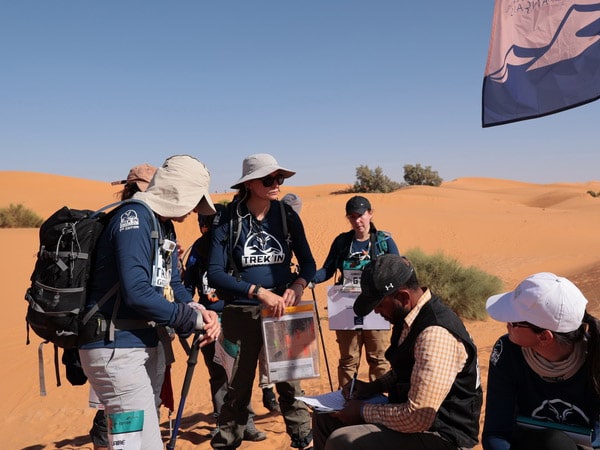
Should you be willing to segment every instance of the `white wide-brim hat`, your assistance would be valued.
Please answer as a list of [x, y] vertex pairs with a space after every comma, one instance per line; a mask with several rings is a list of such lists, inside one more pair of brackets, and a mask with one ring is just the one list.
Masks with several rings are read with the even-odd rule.
[[209, 194], [210, 175], [205, 165], [197, 159], [188, 155], [175, 155], [168, 158], [160, 168], [158, 168], [146, 191], [135, 193], [134, 198], [144, 201], [157, 214], [166, 218], [176, 218], [185, 216], [197, 207], [200, 214], [210, 215], [216, 212], [213, 202]]
[[276, 171], [278, 171], [284, 178], [288, 178], [294, 175], [296, 172], [290, 170], [280, 166], [276, 160], [272, 155], [264, 153], [250, 155], [243, 160], [242, 177], [230, 188], [235, 189], [240, 189], [246, 181], [249, 181], [262, 178]]

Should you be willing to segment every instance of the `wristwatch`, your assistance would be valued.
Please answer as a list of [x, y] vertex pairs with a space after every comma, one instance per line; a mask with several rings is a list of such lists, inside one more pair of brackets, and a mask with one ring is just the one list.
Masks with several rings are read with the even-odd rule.
[[261, 286], [260, 284], [256, 284], [252, 293], [253, 297], [256, 298], [258, 297], [259, 292], [261, 288]]

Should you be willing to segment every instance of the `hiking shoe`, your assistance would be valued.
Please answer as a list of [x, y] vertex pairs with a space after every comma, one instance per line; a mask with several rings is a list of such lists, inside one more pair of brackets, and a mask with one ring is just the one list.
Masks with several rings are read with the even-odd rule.
[[272, 388], [262, 388], [263, 396], [263, 406], [271, 412], [279, 412], [280, 408]]
[[243, 436], [243, 440], [246, 441], [256, 442], [265, 440], [267, 437], [265, 433], [259, 430], [253, 425], [247, 425], [244, 431]]
[[300, 436], [294, 433], [291, 437], [292, 441], [291, 443], [291, 447], [296, 448], [308, 450], [308, 446], [311, 442], [313, 438], [313, 436], [312, 429], [307, 435], [301, 438], [300, 437]]

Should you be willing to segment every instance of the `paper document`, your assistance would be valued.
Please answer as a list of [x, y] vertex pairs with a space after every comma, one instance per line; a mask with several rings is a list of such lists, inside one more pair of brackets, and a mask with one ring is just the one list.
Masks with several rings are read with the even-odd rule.
[[[336, 391], [316, 396], [306, 396], [296, 397], [296, 399], [303, 401], [308, 406], [316, 412], [332, 412], [341, 410], [344, 408], [346, 401], [342, 394], [342, 390], [338, 390]], [[388, 403], [387, 397], [383, 395], [377, 395], [365, 400], [367, 403], [376, 404], [383, 404]]]
[[262, 322], [263, 340], [267, 370], [268, 382], [273, 383], [285, 381], [319, 377], [319, 352], [316, 328], [316, 321], [313, 302], [305, 301], [296, 306], [286, 308], [284, 315], [279, 318], [270, 317], [268, 310], [263, 310]]

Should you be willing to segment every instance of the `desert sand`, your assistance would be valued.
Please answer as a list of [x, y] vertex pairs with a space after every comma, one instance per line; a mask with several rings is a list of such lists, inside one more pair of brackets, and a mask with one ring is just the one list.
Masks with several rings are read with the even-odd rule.
[[[368, 194], [374, 209], [374, 221], [378, 228], [391, 232], [401, 251], [417, 247], [428, 253], [441, 252], [458, 260], [498, 276], [509, 291], [524, 277], [539, 271], [551, 271], [571, 279], [581, 288], [590, 302], [588, 310], [598, 316], [598, 299], [600, 292], [600, 198], [593, 198], [586, 191], [600, 191], [600, 181], [576, 183], [534, 184], [498, 179], [466, 178], [446, 182], [440, 187], [409, 187], [390, 194]], [[34, 450], [51, 449], [92, 449], [88, 434], [94, 411], [87, 406], [88, 386], [72, 387], [63, 375], [63, 386], [56, 387], [51, 348], [45, 348], [47, 396], [39, 396], [37, 347], [42, 340], [31, 334], [31, 345], [26, 346], [25, 303], [24, 298], [38, 245], [37, 229], [0, 229], [0, 243], [3, 257], [0, 265], [7, 281], [4, 290], [6, 321], [0, 331], [0, 345], [3, 362], [0, 392], [5, 414], [0, 426], [1, 448]], [[0, 207], [21, 203], [45, 218], [64, 204], [74, 208], [98, 208], [115, 200], [116, 187], [103, 182], [37, 173], [0, 172]], [[292, 191], [303, 199], [302, 217], [317, 264], [322, 264], [335, 235], [350, 228], [344, 216], [344, 205], [350, 195], [333, 193], [349, 187], [344, 185], [286, 186], [282, 186], [282, 195]], [[186, 403], [176, 449], [209, 449], [208, 432], [212, 426], [210, 397], [206, 369], [200, 360]], [[268, 440], [258, 443], [242, 443], [241, 449], [284, 449], [290, 447], [281, 416], [268, 414], [261, 404], [260, 391], [256, 389], [253, 397], [257, 426], [268, 434]], [[465, 322], [478, 347], [484, 390], [490, 350], [496, 338], [505, 332], [505, 324], [489, 320]], [[328, 282], [315, 289], [334, 387], [338, 353], [334, 333], [328, 330], [325, 292]], [[186, 356], [176, 341], [175, 348], [177, 360], [172, 370], [176, 409], [186, 366]], [[321, 354], [321, 378], [302, 381], [307, 396], [329, 391], [327, 371]], [[191, 217], [178, 228], [178, 239], [186, 249], [199, 234], [195, 217]], [[165, 443], [169, 435], [169, 413], [161, 407]], [[362, 362], [359, 377], [366, 379], [366, 363]], [[214, 195], [215, 201], [229, 199], [231, 194]], [[312, 301], [311, 292], [306, 290], [306, 299]]]

